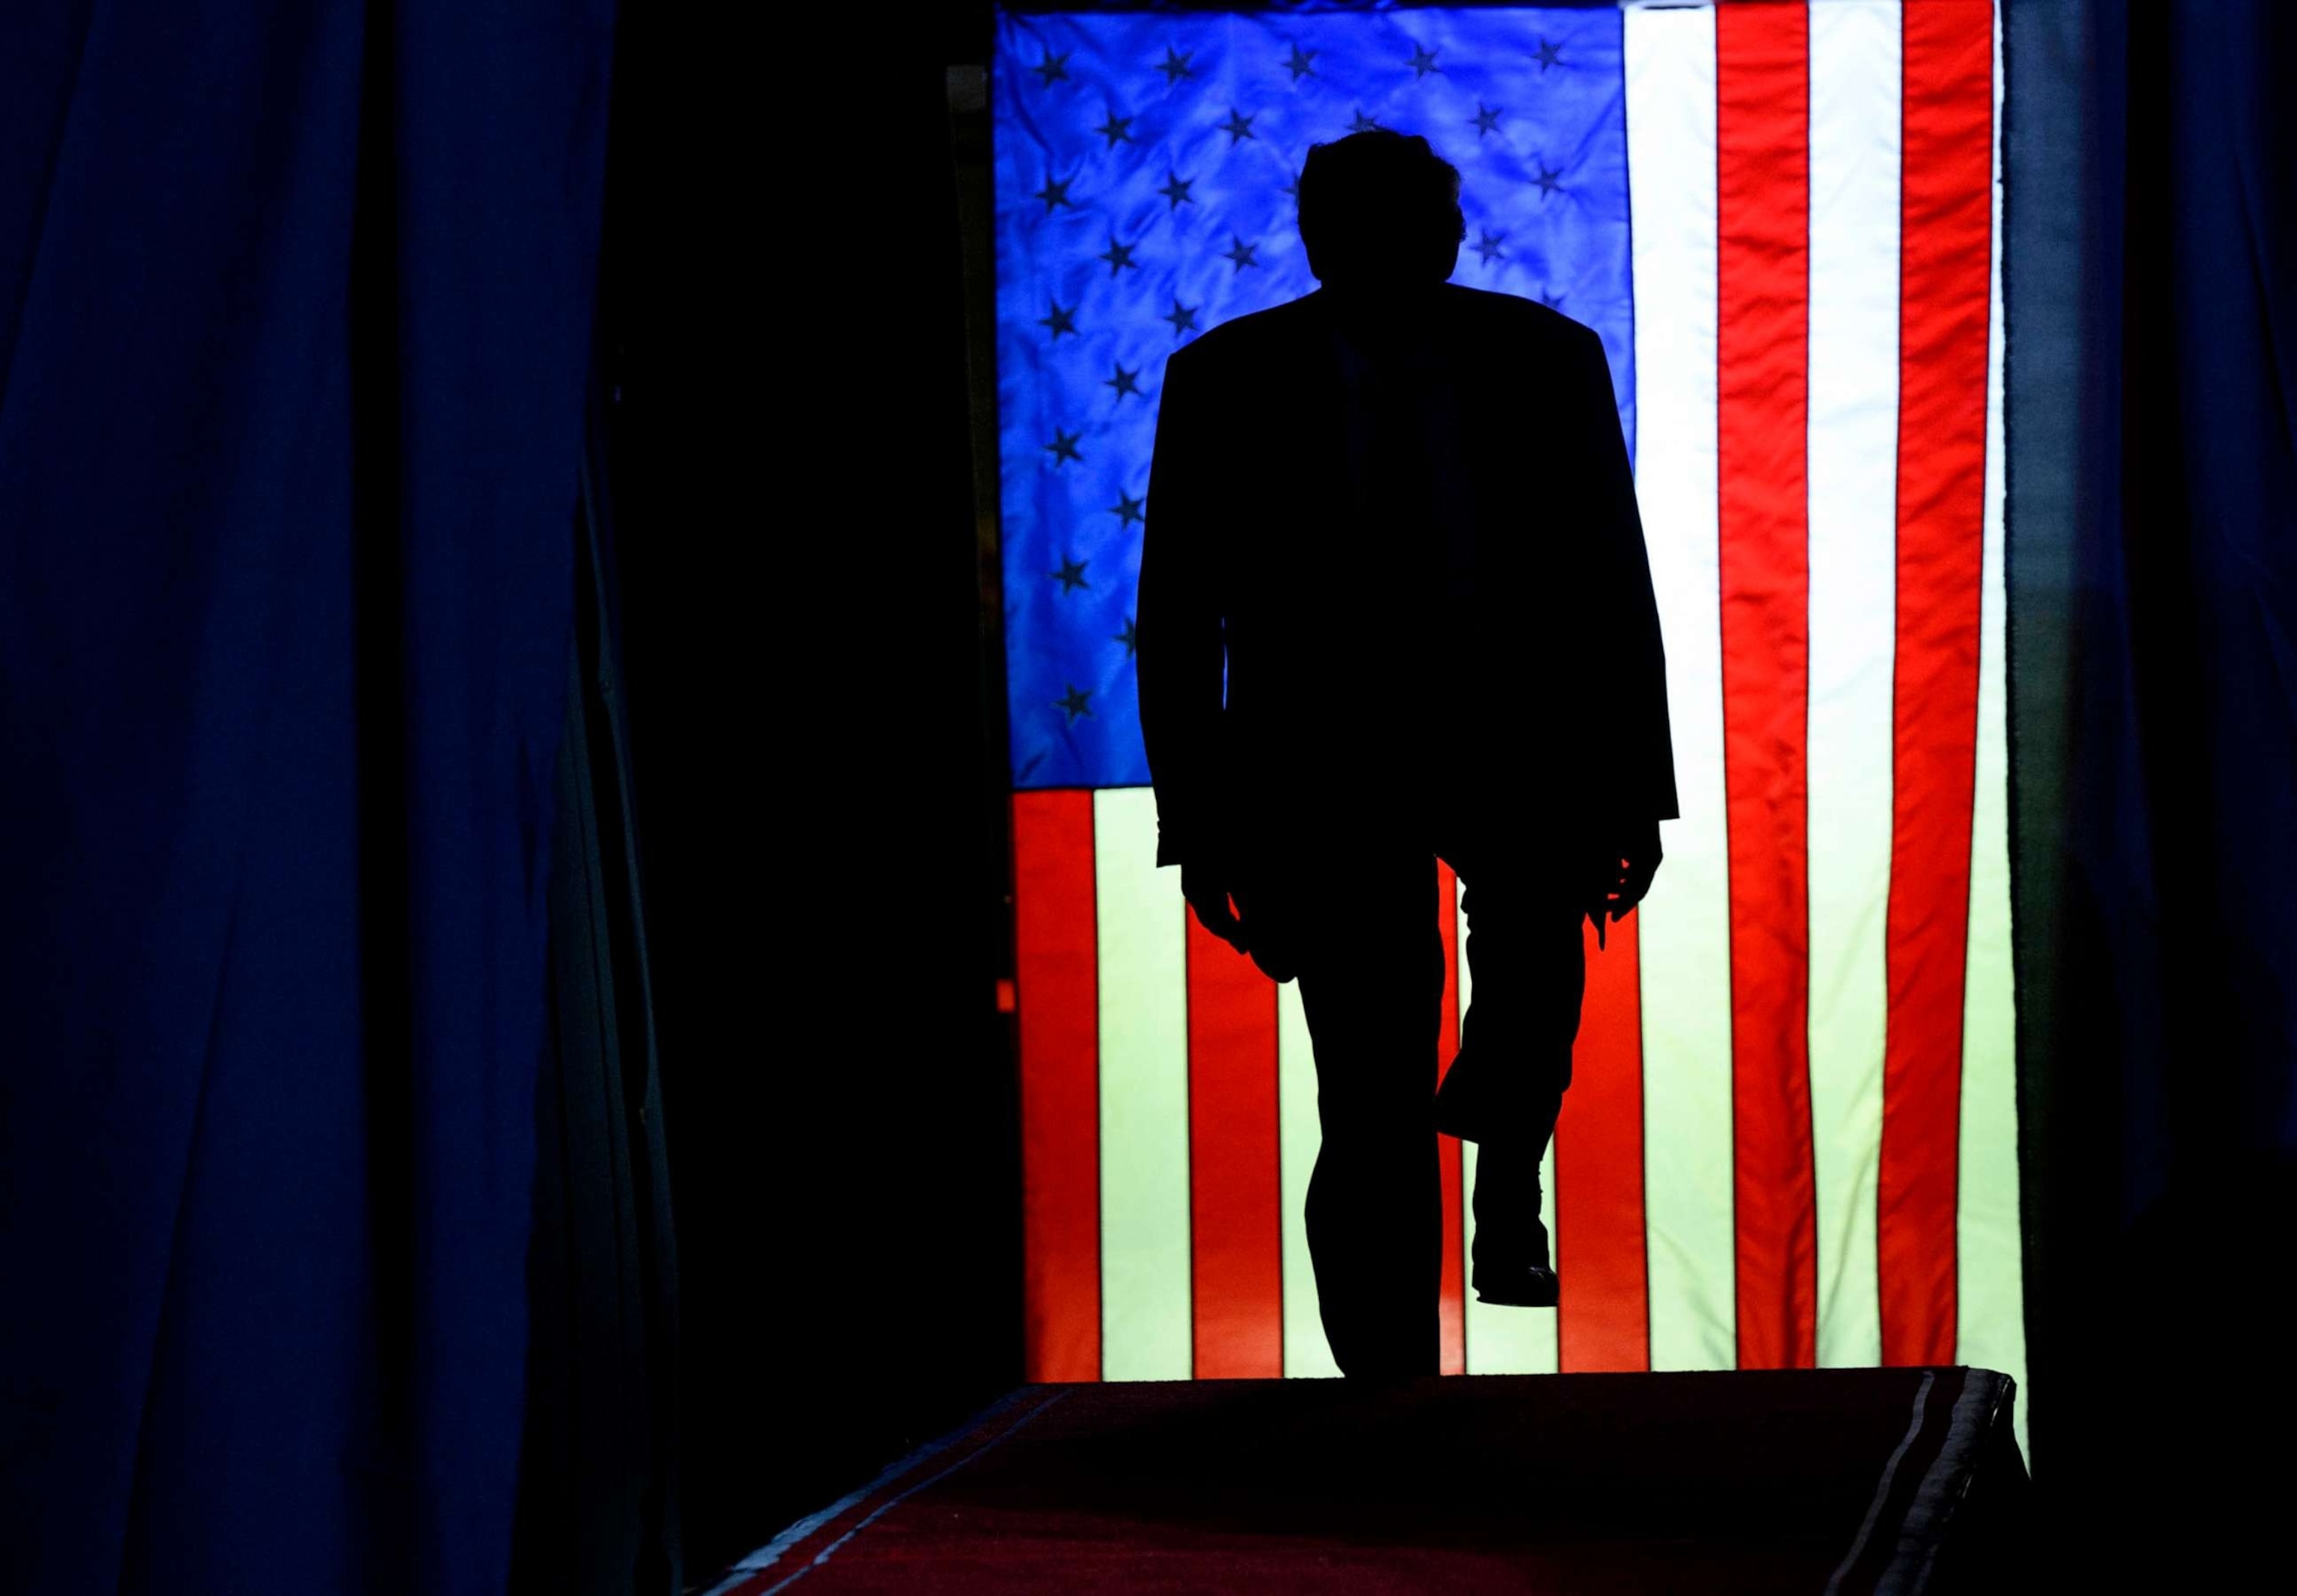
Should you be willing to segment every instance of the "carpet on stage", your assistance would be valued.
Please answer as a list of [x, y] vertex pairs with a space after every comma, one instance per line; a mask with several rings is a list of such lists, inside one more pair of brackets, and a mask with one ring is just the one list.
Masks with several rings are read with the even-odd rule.
[[1466, 1378], [1371, 1386], [1327, 1379], [1026, 1386], [743, 1560], [716, 1588], [717, 1596], [761, 1596], [799, 1584], [809, 1592], [1157, 1591], [1912, 1592], [2005, 1588], [2020, 1543], [2028, 1479], [2011, 1425], [2013, 1383], [1988, 1370], [1949, 1368]]

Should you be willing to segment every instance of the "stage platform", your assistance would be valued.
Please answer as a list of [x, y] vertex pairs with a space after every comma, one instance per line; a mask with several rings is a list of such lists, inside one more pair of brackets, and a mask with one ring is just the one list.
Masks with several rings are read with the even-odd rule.
[[2026, 1514], [2026, 1474], [2011, 1425], [2013, 1382], [1985, 1370], [1942, 1369], [1455, 1378], [1374, 1386], [1327, 1379], [1025, 1386], [746, 1559], [714, 1588], [717, 1596], [929, 1591], [1041, 1593], [1093, 1591], [1716, 1592], [1964, 1591], [2008, 1588]]

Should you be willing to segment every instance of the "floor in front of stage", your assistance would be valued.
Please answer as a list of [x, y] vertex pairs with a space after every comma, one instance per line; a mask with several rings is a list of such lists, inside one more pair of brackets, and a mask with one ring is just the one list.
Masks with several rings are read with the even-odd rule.
[[806, 1592], [1256, 1590], [1330, 1592], [1481, 1591], [1766, 1592], [1991, 1588], [2022, 1527], [2027, 1481], [2011, 1427], [2012, 1383], [1983, 1370], [1899, 1370], [1452, 1378], [1374, 1386], [1343, 1381], [1219, 1381], [1025, 1386], [752, 1555], [715, 1588], [723, 1596], [761, 1596], [798, 1584]]

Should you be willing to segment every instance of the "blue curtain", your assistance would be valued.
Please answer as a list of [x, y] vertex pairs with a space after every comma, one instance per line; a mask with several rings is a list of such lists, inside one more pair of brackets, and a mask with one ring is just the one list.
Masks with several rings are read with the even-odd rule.
[[520, 1430], [536, 1068], [545, 1045], [545, 866], [572, 627], [572, 529], [595, 286], [612, 2], [24, 0], [0, 19], [0, 1587], [11, 1592], [499, 1592], [508, 1560]]
[[2276, 1433], [2291, 1408], [2284, 1281], [2297, 1176], [2297, 17], [2279, 0], [2165, 5], [2140, 0], [2011, 0], [2006, 11], [2005, 267], [2012, 712], [2021, 1078], [2036, 1480], [2056, 1492], [2075, 1545], [2094, 1545], [2110, 1585], [2138, 1579], [2149, 1559], [2189, 1584], [2211, 1559], [2237, 1557], [2279, 1511], [2276, 1474], [2235, 1436]]

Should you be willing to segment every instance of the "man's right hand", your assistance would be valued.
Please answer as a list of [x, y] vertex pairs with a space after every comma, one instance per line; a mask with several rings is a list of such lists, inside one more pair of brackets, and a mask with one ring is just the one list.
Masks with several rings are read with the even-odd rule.
[[1203, 927], [1242, 953], [1248, 950], [1244, 927], [1231, 906], [1228, 872], [1208, 860], [1184, 861], [1181, 868], [1183, 896]]

